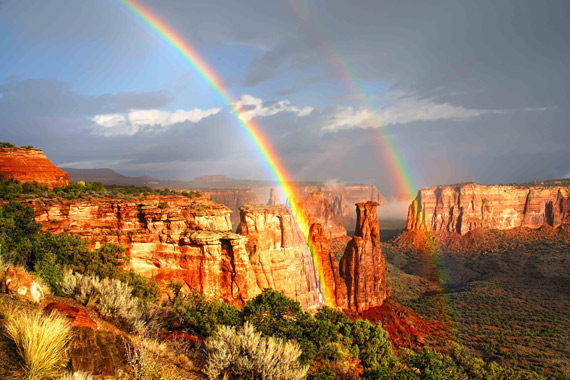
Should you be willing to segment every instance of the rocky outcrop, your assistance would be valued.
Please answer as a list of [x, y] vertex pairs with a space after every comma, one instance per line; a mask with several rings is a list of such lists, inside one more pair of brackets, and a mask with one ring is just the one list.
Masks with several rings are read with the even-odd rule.
[[348, 304], [346, 284], [340, 275], [339, 267], [332, 250], [330, 249], [324, 228], [318, 223], [311, 224], [309, 235], [310, 247], [314, 260], [317, 261], [317, 273], [320, 273], [319, 278], [321, 291], [324, 295], [325, 301], [328, 306], [336, 307], [342, 310], [348, 310]]
[[51, 302], [44, 308], [44, 312], [49, 315], [53, 312], [59, 313], [65, 317], [68, 321], [72, 327], [86, 327], [91, 329], [95, 331], [98, 329], [97, 323], [91, 318], [85, 309], [64, 304], [57, 302]]
[[243, 206], [241, 210], [241, 223], [236, 231], [247, 238], [246, 249], [249, 254], [250, 275], [249, 280], [251, 291], [258, 292], [269, 287], [283, 292], [287, 296], [299, 301], [304, 309], [313, 310], [322, 305], [324, 301], [317, 281], [309, 247], [289, 208], [282, 206]]
[[219, 202], [228, 207], [231, 211], [231, 221], [233, 226], [239, 225], [240, 219], [240, 207], [247, 205], [256, 205], [260, 203], [254, 191], [250, 189], [227, 189], [211, 190], [210, 189], [201, 191], [209, 196], [212, 201]]
[[270, 191], [269, 200], [268, 198], [267, 205], [273, 206], [271, 205], [281, 205], [282, 203], [274, 188], [271, 188]]
[[322, 193], [332, 207], [335, 218], [348, 230], [352, 230], [355, 224], [357, 216], [353, 211], [353, 205], [357, 203], [371, 201], [382, 204], [382, 197], [377, 188], [373, 185], [340, 185], [338, 186], [299, 186], [299, 193], [301, 198], [305, 198], [311, 193]]
[[438, 232], [453, 232], [463, 235], [477, 228], [489, 228], [503, 230], [518, 227], [539, 228], [546, 225], [554, 227], [570, 222], [570, 186], [563, 186], [535, 185], [531, 186], [495, 185], [482, 185], [471, 183], [448, 186], [431, 187], [420, 189], [416, 197], [409, 207], [407, 226], [407, 230], [422, 230]]
[[0, 290], [5, 293], [6, 293], [12, 297], [16, 297], [27, 300], [31, 302], [38, 303], [42, 301], [44, 297], [44, 293], [38, 281], [32, 276], [25, 271], [21, 269], [8, 267], [3, 277], [3, 279], [0, 285]]
[[348, 309], [360, 313], [374, 307], [379, 307], [389, 295], [390, 291], [386, 283], [384, 258], [381, 253], [379, 226], [377, 212], [378, 202], [356, 203], [357, 223], [355, 233], [352, 240], [348, 243], [345, 253], [340, 262], [340, 274], [346, 284], [348, 296]]
[[10, 148], [0, 148], [0, 174], [2, 174], [5, 180], [12, 177], [19, 180], [22, 183], [35, 181], [42, 185], [47, 185], [50, 190], [58, 186], [67, 186], [69, 183], [69, 177], [67, 173], [55, 166], [52, 162], [47, 159], [42, 150], [38, 149]]
[[337, 220], [333, 208], [325, 197], [324, 193], [310, 193], [304, 201], [300, 202], [300, 206], [310, 226], [315, 223], [320, 225], [328, 241], [329, 240], [346, 236], [347, 234], [345, 228]]
[[164, 288], [171, 281], [184, 283], [183, 290], [195, 289], [212, 296], [216, 295], [233, 304], [240, 304], [251, 297], [247, 286], [248, 268], [248, 255], [245, 249], [246, 238], [231, 232], [230, 211], [224, 206], [211, 201], [206, 196], [191, 199], [181, 196], [148, 196], [134, 199], [98, 198], [87, 200], [54, 200], [46, 199], [30, 201], [36, 212], [36, 220], [42, 223], [43, 229], [54, 233], [71, 232], [87, 240], [92, 248], [96, 248], [107, 242], [121, 244], [130, 258], [130, 268], [144, 276], [156, 278]]

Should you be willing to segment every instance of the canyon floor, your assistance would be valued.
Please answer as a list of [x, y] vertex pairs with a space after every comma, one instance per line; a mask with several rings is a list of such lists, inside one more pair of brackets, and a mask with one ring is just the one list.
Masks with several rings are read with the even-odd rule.
[[507, 231], [476, 230], [462, 237], [439, 237], [447, 243], [433, 247], [418, 246], [418, 240], [405, 231], [398, 239], [384, 240], [382, 250], [386, 258], [386, 269], [387, 281], [392, 287], [392, 299], [409, 308], [419, 315], [441, 321], [449, 321], [451, 336], [475, 355], [498, 363], [551, 375], [559, 373], [570, 377], [570, 230], [566, 227], [557, 229], [543, 228], [537, 231], [522, 229]]

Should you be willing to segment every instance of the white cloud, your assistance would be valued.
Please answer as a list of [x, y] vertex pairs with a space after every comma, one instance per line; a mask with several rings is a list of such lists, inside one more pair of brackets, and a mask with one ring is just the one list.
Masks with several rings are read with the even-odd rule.
[[138, 110], [131, 110], [127, 115], [115, 114], [103, 114], [97, 115], [92, 119], [96, 125], [95, 133], [107, 137], [121, 135], [134, 135], [138, 133], [159, 133], [178, 123], [187, 122], [196, 123], [203, 119], [221, 112], [219, 107], [205, 110], [198, 109], [188, 110], [178, 110], [174, 112], [163, 111], [158, 109]]
[[290, 112], [295, 114], [300, 117], [308, 116], [313, 111], [313, 107], [298, 108], [294, 106], [287, 100], [281, 100], [269, 105], [264, 105], [262, 99], [251, 96], [251, 95], [246, 94], [241, 96], [239, 101], [234, 104], [235, 108], [240, 111], [240, 115], [243, 119], [248, 120], [255, 118], [261, 118], [274, 115], [281, 112]]
[[456, 106], [446, 103], [437, 104], [432, 101], [428, 100], [402, 96], [401, 94], [393, 94], [385, 98], [387, 105], [377, 110], [372, 110], [366, 107], [355, 108], [350, 106], [338, 106], [328, 119], [326, 125], [322, 128], [325, 130], [334, 130], [347, 129], [357, 127], [363, 128], [370, 127], [378, 127], [383, 125], [396, 124], [404, 124], [416, 121], [428, 121], [448, 119], [458, 119], [474, 117], [490, 112], [486, 110], [470, 109]]

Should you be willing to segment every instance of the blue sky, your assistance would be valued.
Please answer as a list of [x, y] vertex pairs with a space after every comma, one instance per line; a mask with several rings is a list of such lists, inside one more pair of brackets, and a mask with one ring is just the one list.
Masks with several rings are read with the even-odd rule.
[[[470, 181], [483, 183], [512, 182], [570, 176], [570, 129], [568, 125], [570, 90], [570, 28], [565, 17], [570, 9], [566, 1], [457, 2], [321, 1], [286, 0], [277, 2], [144, 0], [144, 4], [155, 11], [201, 53], [267, 135], [294, 179], [374, 183], [385, 193], [399, 192], [378, 147], [369, 140], [371, 131], [390, 135], [397, 143], [418, 186]], [[164, 179], [190, 179], [199, 175], [222, 174], [237, 178], [268, 179], [266, 167], [219, 97], [169, 46], [115, 0], [69, 0], [0, 0], [0, 116], [3, 141], [39, 146], [56, 165], [88, 168], [109, 167], [128, 175], [149, 175]], [[343, 63], [357, 83], [350, 83], [335, 65], [335, 59]], [[354, 86], [364, 89], [367, 101], [363, 102], [353, 90]]]

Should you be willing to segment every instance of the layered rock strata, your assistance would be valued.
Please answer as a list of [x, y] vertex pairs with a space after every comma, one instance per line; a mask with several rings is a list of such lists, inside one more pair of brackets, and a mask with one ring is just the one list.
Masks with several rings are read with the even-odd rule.
[[355, 233], [352, 240], [348, 244], [345, 252], [340, 262], [340, 275], [346, 283], [348, 297], [347, 299], [348, 309], [361, 313], [373, 307], [380, 307], [385, 299], [389, 297], [390, 291], [386, 283], [385, 274], [385, 261], [381, 253], [380, 242], [380, 235], [377, 211], [378, 202], [356, 203], [356, 210], [357, 220]]
[[316, 223], [320, 225], [328, 241], [329, 240], [342, 237], [347, 236], [346, 229], [337, 220], [333, 208], [326, 198], [324, 193], [309, 193], [304, 201], [299, 204], [310, 225]]
[[503, 230], [518, 227], [539, 228], [546, 225], [554, 227], [570, 222], [570, 186], [542, 186], [482, 185], [471, 183], [448, 186], [431, 187], [420, 189], [416, 197], [409, 207], [407, 226], [407, 230], [422, 230], [438, 232], [453, 232], [463, 235], [477, 228], [490, 228]]
[[317, 280], [314, 266], [308, 245], [289, 208], [282, 206], [243, 206], [241, 210], [241, 220], [237, 232], [247, 238], [246, 249], [249, 254], [250, 276], [250, 288], [255, 292], [259, 292], [265, 288], [271, 288], [281, 291], [286, 295], [300, 302], [304, 309], [313, 310], [322, 305], [324, 301]]
[[66, 172], [56, 167], [52, 162], [47, 159], [42, 150], [38, 149], [10, 148], [0, 148], [0, 174], [2, 174], [5, 180], [12, 177], [19, 180], [22, 183], [35, 181], [42, 185], [47, 185], [50, 190], [56, 187], [69, 185], [69, 177]]
[[311, 249], [315, 260], [319, 260], [318, 265], [320, 266], [322, 273], [320, 280], [321, 282], [320, 286], [326, 302], [330, 306], [336, 307], [342, 310], [348, 310], [347, 288], [344, 280], [340, 275], [339, 267], [334, 255], [334, 252], [330, 249], [325, 230], [320, 224], [315, 223], [311, 225], [309, 235]]
[[211, 189], [202, 191], [209, 196], [212, 201], [219, 202], [228, 207], [231, 211], [231, 221], [233, 226], [237, 226], [240, 221], [240, 207], [247, 205], [256, 205], [260, 204], [259, 200], [254, 191], [250, 189], [228, 189], [210, 190]]
[[248, 255], [245, 249], [246, 238], [231, 232], [230, 210], [224, 206], [210, 201], [206, 197], [190, 199], [182, 196], [150, 196], [138, 199], [95, 198], [90, 200], [36, 200], [31, 203], [36, 213], [36, 220], [42, 223], [43, 229], [54, 233], [71, 232], [87, 240], [92, 248], [96, 248], [107, 242], [120, 244], [125, 247], [133, 270], [147, 277], [155, 277], [164, 288], [171, 281], [183, 283], [183, 291], [195, 289], [212, 296], [216, 295], [233, 304], [241, 304], [250, 297], [247, 281], [248, 273]]

